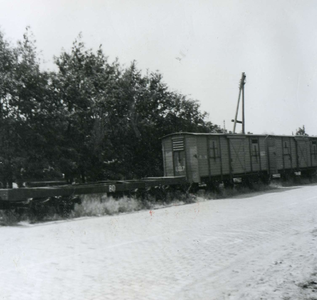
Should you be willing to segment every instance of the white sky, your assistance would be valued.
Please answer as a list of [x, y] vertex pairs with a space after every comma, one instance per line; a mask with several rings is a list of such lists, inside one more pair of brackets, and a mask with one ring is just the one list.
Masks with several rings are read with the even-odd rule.
[[264, 1], [246, 0], [237, 1], [219, 0], [174, 0], [54, 0], [0, 0], [0, 29], [8, 40], [14, 42], [21, 39], [26, 27], [30, 25], [44, 60], [43, 68], [53, 70], [53, 55], [58, 56], [63, 48], [68, 51], [79, 33], [83, 33], [83, 40], [88, 48], [97, 49], [102, 43], [104, 52], [112, 62], [117, 56], [120, 62], [128, 66], [132, 60], [136, 60], [139, 69], [153, 71], [158, 70], [170, 88], [200, 101], [202, 109], [208, 112], [213, 123], [223, 126], [224, 120], [227, 129], [232, 130], [233, 124], [230, 120], [234, 118], [238, 96], [239, 81], [242, 72], [246, 72], [247, 82], [245, 88], [246, 112], [246, 131], [257, 133], [290, 134], [304, 124], [309, 135], [317, 135], [317, 104], [315, 100], [317, 95], [317, 1], [271, 0]]

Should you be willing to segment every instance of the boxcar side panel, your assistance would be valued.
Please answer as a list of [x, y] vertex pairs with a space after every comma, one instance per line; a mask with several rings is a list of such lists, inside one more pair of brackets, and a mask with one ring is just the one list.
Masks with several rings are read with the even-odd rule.
[[198, 158], [197, 141], [196, 136], [186, 136], [186, 156], [188, 172], [188, 178], [189, 182], [196, 182], [196, 183], [200, 182], [199, 169]]
[[248, 139], [244, 137], [234, 137], [234, 136], [227, 139], [229, 140], [230, 148], [231, 165], [232, 173], [235, 174], [241, 174], [246, 173], [251, 171], [250, 151], [248, 143]]
[[210, 172], [211, 176], [221, 176], [222, 174], [222, 157], [224, 153], [222, 152], [226, 150], [222, 150], [221, 145], [220, 136], [210, 136], [207, 143], [208, 145], [208, 156], [209, 160]]
[[282, 171], [284, 168], [283, 164], [283, 160], [282, 137], [278, 136], [276, 136], [274, 137], [275, 143], [275, 152], [276, 162], [277, 170]]
[[310, 148], [311, 162], [312, 166], [316, 167], [317, 165], [317, 138], [311, 138], [310, 141]]
[[296, 143], [294, 139], [292, 138], [290, 139], [291, 151], [291, 167], [292, 169], [296, 169], [297, 165], [297, 156]]
[[209, 175], [208, 170], [208, 163], [207, 140], [207, 136], [198, 136], [196, 137], [197, 141], [198, 161], [199, 167], [199, 176], [201, 177], [205, 177]]
[[276, 147], [276, 141], [275, 137], [269, 136], [266, 140], [267, 153], [268, 165], [268, 169], [270, 174], [277, 174], [278, 172], [277, 162]]
[[228, 138], [225, 136], [220, 136], [220, 146], [221, 158], [221, 162], [222, 174], [225, 175], [229, 175], [230, 173], [230, 161], [229, 151]]
[[261, 167], [261, 171], [267, 171], [268, 169], [268, 161], [267, 152], [266, 141], [266, 137], [261, 136], [260, 138], [259, 136], [259, 151]]
[[297, 146], [297, 154], [298, 166], [299, 168], [303, 168], [310, 167], [310, 155], [309, 142], [308, 138], [295, 138]]
[[261, 171], [262, 167], [260, 152], [260, 141], [258, 137], [256, 136], [248, 136], [247, 138], [247, 142], [249, 147], [249, 151], [250, 167], [251, 172], [257, 172]]
[[282, 143], [282, 157], [283, 169], [291, 169], [292, 167], [292, 151], [291, 138], [289, 137], [281, 137]]
[[163, 160], [164, 168], [164, 176], [174, 176], [173, 158], [172, 147], [172, 143], [171, 138], [167, 138], [162, 141]]

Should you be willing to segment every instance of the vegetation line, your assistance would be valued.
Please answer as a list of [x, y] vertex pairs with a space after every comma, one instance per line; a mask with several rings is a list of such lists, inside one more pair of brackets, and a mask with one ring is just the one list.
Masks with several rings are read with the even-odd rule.
[[164, 82], [161, 73], [148, 71], [144, 74], [138, 69], [135, 60], [127, 67], [120, 64], [118, 59], [111, 63], [101, 47], [96, 51], [86, 48], [80, 35], [74, 42], [70, 51], [63, 51], [53, 59], [58, 71], [42, 71], [40, 67], [40, 59], [32, 33], [28, 27], [22, 39], [15, 46], [8, 42], [0, 31], [0, 181], [3, 187], [12, 187], [13, 181], [19, 185], [28, 180], [50, 180], [63, 178], [69, 182], [78, 181], [82, 182], [106, 179], [131, 179], [149, 176], [162, 176], [163, 170], [160, 137], [175, 131], [207, 132], [220, 131], [219, 127], [206, 120], [207, 113], [201, 112], [199, 102], [172, 90]]

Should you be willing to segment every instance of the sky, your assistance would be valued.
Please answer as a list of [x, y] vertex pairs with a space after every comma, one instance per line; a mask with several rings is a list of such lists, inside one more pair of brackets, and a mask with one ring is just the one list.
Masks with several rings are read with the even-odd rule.
[[[232, 119], [235, 115], [239, 91], [239, 83], [242, 72], [246, 72], [245, 99], [245, 131], [257, 134], [277, 134], [290, 135], [304, 125], [308, 134], [317, 136], [317, 1], [269, 0], [264, 1], [248, 0], [233, 1], [225, 0], [100, 0], [0, 0], [0, 30], [5, 34], [5, 38], [13, 43], [22, 39], [26, 27], [30, 26], [37, 42], [37, 48], [41, 52], [42, 68], [46, 70], [56, 70], [52, 56], [58, 56], [62, 50], [70, 51], [72, 44], [81, 32], [86, 48], [96, 50], [101, 45], [110, 62], [118, 58], [121, 64], [128, 66], [134, 59], [139, 69], [160, 72], [169, 88], [199, 102], [202, 110], [207, 112], [211, 122], [229, 130], [233, 129]], [[237, 132], [241, 131], [241, 125], [237, 125]], [[239, 117], [241, 120], [241, 107]]]

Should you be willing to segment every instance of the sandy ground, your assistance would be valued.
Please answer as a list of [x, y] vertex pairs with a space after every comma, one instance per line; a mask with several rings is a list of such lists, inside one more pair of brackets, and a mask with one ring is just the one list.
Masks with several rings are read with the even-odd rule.
[[21, 223], [16, 226], [0, 227], [1, 242], [0, 253], [0, 299], [64, 300], [115, 299], [247, 299], [313, 299], [317, 299], [317, 284], [315, 293], [314, 283], [317, 278], [317, 185], [275, 190], [264, 194], [232, 199], [205, 201], [193, 204], [111, 216], [84, 218], [38, 224]]

